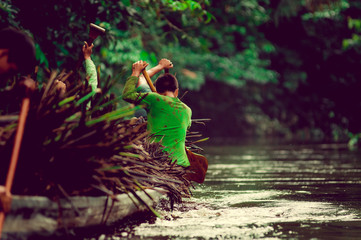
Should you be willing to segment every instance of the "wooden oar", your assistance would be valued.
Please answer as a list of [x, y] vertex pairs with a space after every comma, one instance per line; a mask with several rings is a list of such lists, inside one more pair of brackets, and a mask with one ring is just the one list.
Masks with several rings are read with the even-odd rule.
[[106, 30], [103, 28], [92, 23], [90, 23], [89, 35], [89, 39], [87, 41], [88, 45], [91, 46], [93, 42], [99, 35], [103, 35], [104, 34]]
[[142, 72], [144, 77], [145, 77], [146, 80], [148, 84], [152, 91], [152, 92], [156, 92], [156, 90], [147, 72], [146, 73], [146, 69], [145, 68]]
[[[99, 26], [92, 23], [89, 24], [89, 29], [88, 40], [86, 41], [89, 47], [90, 46], [91, 46], [95, 39], [99, 36], [103, 35], [106, 31], [105, 29]], [[80, 52], [78, 60], [75, 66], [75, 69], [79, 69], [84, 60], [83, 52]]]
[[[27, 86], [25, 86], [26, 88], [25, 92], [25, 96], [22, 101], [20, 114], [19, 115], [18, 125], [16, 134], [13, 148], [9, 167], [6, 180], [5, 187], [6, 192], [11, 192], [11, 190], [14, 178], [16, 168], [22, 140], [26, 120], [29, 109], [30, 103], [30, 96], [32, 91], [31, 87]], [[3, 211], [4, 212], [0, 212], [0, 240], [1, 238], [1, 234], [5, 218], [5, 212]], [[32, 79], [29, 80], [33, 81]]]
[[188, 172], [184, 177], [189, 180], [199, 183], [203, 183], [205, 179], [206, 174], [208, 167], [208, 162], [207, 158], [200, 154], [198, 154], [194, 153], [186, 148], [186, 151], [188, 159], [190, 163], [190, 165], [188, 168]]

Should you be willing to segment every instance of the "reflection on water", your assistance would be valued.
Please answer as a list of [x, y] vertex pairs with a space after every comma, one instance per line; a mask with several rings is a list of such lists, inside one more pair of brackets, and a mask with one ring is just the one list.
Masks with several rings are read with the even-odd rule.
[[361, 239], [361, 154], [357, 152], [351, 152], [341, 145], [324, 145], [297, 146], [293, 145], [281, 146], [263, 146], [209, 147], [205, 149], [208, 155], [209, 163], [209, 169], [205, 183], [196, 187], [193, 198], [186, 202], [176, 210], [171, 213], [163, 211], [164, 219], [158, 219], [153, 223], [144, 223], [137, 227], [131, 239], [287, 239]]

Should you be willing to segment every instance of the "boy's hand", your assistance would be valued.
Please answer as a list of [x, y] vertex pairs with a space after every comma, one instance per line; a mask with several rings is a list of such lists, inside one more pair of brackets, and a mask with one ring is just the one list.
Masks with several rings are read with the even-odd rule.
[[159, 65], [160, 65], [162, 69], [168, 69], [173, 68], [173, 65], [171, 61], [167, 59], [164, 58], [160, 60], [158, 64]]
[[86, 41], [84, 41], [84, 46], [83, 44], [82, 50], [84, 55], [84, 59], [87, 60], [87, 59], [91, 59], [92, 50], [94, 46], [93, 43], [90, 47]]
[[64, 96], [64, 95], [66, 91], [66, 85], [65, 83], [58, 80], [55, 80], [55, 88], [57, 92], [58, 92], [60, 97]]
[[11, 203], [11, 193], [7, 191], [6, 190], [4, 186], [0, 186], [0, 211], [2, 211], [6, 213], [10, 211]]
[[132, 65], [132, 76], [134, 76], [139, 77], [141, 73], [148, 65], [149, 64], [144, 61], [141, 60], [136, 62]]
[[19, 82], [19, 86], [20, 94], [24, 96], [22, 97], [29, 97], [36, 89], [36, 83], [33, 79], [26, 77], [22, 77], [20, 81]]

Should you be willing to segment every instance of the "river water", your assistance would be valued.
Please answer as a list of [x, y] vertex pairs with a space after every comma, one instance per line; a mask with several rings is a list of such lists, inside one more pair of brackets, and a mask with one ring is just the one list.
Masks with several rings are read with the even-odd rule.
[[113, 237], [113, 239], [346, 239], [361, 239], [361, 151], [348, 151], [347, 146], [338, 144], [323, 144], [301, 145], [286, 144], [282, 145], [263, 145], [219, 146], [210, 146], [204, 147], [210, 164], [205, 183], [194, 187], [192, 199], [187, 199], [172, 212], [165, 211], [158, 209], [164, 217], [153, 222], [147, 222], [135, 227], [130, 234], [123, 233]]

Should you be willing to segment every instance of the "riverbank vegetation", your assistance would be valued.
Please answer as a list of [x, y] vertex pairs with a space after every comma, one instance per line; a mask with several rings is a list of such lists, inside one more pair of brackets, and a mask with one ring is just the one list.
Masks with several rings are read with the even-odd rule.
[[[359, 66], [361, 50], [361, 5], [358, 1], [342, 0], [317, 0], [297, 1], [287, 0], [271, 1], [267, 0], [221, 1], [204, 0], [200, 1], [184, 0], [180, 1], [164, 0], [134, 1], [125, 0], [117, 1], [89, 0], [72, 1], [18, 0], [5, 0], [0, 3], [1, 26], [10, 25], [20, 27], [32, 34], [37, 44], [37, 55], [40, 69], [71, 69], [80, 52], [83, 41], [87, 39], [88, 25], [91, 21], [107, 29], [106, 35], [95, 41], [94, 60], [102, 77], [112, 76], [116, 81], [111, 90], [115, 95], [119, 96], [132, 62], [142, 59], [154, 66], [163, 57], [171, 59], [175, 66], [172, 72], [177, 74], [183, 92], [190, 91], [182, 99], [193, 109], [193, 118], [212, 118], [205, 129], [204, 135], [212, 137], [273, 137], [292, 139], [349, 142], [356, 145], [361, 131], [361, 96], [358, 92], [361, 86]], [[40, 70], [39, 74], [45, 75], [45, 70]], [[126, 103], [119, 102], [119, 108]]]

